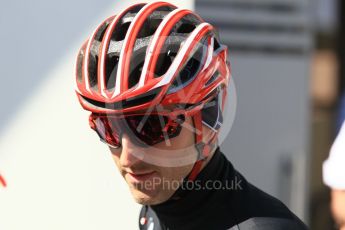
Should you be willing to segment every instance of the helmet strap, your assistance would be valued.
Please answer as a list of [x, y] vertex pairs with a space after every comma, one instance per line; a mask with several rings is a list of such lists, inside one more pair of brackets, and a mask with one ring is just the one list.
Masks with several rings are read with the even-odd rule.
[[202, 165], [209, 156], [215, 144], [216, 139], [217, 135], [216, 136], [217, 132], [214, 132], [209, 142], [204, 144], [203, 139], [203, 130], [202, 117], [202, 113], [200, 109], [192, 118], [194, 123], [195, 133], [195, 146], [198, 154], [197, 159], [197, 161], [195, 162], [190, 174], [189, 173], [188, 180], [190, 181], [194, 181], [200, 172], [202, 168]]

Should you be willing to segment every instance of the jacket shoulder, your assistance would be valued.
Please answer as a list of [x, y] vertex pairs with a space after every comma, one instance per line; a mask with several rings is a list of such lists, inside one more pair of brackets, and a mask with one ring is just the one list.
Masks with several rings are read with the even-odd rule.
[[249, 219], [248, 219], [237, 225], [232, 227], [227, 230], [306, 230], [308, 229], [306, 225], [302, 222], [298, 220], [292, 219], [279, 218], [269, 217], [254, 217]]

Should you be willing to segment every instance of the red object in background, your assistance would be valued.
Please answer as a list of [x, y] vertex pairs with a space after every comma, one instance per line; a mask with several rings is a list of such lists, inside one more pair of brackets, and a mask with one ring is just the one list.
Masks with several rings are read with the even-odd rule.
[[6, 186], [7, 185], [5, 180], [0, 174], [0, 184], [2, 184], [5, 188]]

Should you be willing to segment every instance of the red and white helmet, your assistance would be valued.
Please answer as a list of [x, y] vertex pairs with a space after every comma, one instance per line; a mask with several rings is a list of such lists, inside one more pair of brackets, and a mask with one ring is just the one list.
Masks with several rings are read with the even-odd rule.
[[230, 76], [227, 61], [227, 48], [220, 44], [213, 26], [205, 22], [197, 15], [190, 10], [180, 9], [169, 3], [163, 2], [156, 2], [149, 4], [136, 4], [109, 18], [99, 25], [90, 37], [82, 46], [79, 52], [76, 65], [76, 72], [77, 94], [80, 102], [84, 109], [99, 113], [128, 113], [146, 109], [159, 104], [163, 106], [180, 104], [187, 105], [193, 105], [201, 103], [218, 88], [226, 88]]
[[[94, 113], [129, 114], [134, 114], [140, 111], [145, 111], [157, 106], [173, 108], [174, 113], [193, 107], [202, 109], [204, 105], [222, 93], [221, 100], [221, 106], [224, 110], [226, 91], [230, 76], [230, 68], [227, 61], [227, 47], [220, 44], [217, 33], [212, 25], [203, 21], [198, 15], [187, 9], [180, 9], [170, 3], [162, 2], [137, 4], [129, 7], [115, 16], [111, 16], [98, 26], [94, 32], [82, 46], [77, 57], [76, 74], [77, 96], [83, 108]], [[200, 129], [202, 125], [201, 111], [193, 117], [195, 127]], [[199, 133], [196, 137], [196, 145], [203, 139]]]

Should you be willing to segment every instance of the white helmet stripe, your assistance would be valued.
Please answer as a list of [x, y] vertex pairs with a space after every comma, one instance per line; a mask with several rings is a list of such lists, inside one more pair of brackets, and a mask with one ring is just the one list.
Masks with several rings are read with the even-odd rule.
[[211, 63], [213, 57], [214, 49], [213, 51], [214, 43], [214, 37], [211, 37], [211, 43], [208, 47], [208, 54], [207, 59], [204, 66], [202, 70], [203, 71], [208, 68]]
[[108, 98], [105, 92], [105, 73], [104, 75], [105, 69], [105, 59], [107, 55], [107, 51], [111, 37], [113, 29], [116, 25], [120, 17], [124, 16], [122, 15], [128, 10], [126, 9], [122, 11], [122, 12], [115, 16], [115, 17], [107, 29], [106, 32], [104, 36], [104, 40], [102, 43], [102, 47], [100, 59], [100, 91], [103, 97]]
[[180, 50], [174, 60], [167, 72], [164, 76], [162, 80], [155, 85], [155, 86], [151, 88], [151, 90], [160, 87], [169, 83], [175, 75], [177, 70], [183, 59], [186, 55], [188, 50], [191, 46], [195, 39], [201, 31], [205, 28], [209, 26], [212, 26], [208, 23], [202, 23], [197, 27], [187, 39], [185, 43]]

